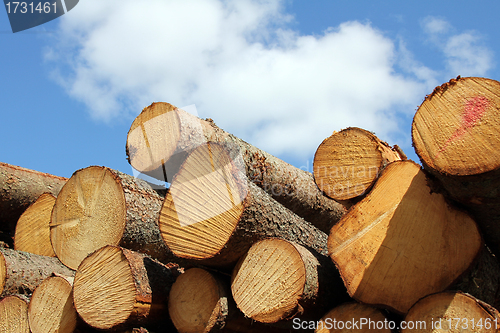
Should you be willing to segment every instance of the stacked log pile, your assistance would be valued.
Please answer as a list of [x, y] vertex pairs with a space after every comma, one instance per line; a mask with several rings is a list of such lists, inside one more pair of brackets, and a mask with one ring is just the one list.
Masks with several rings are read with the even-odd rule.
[[415, 115], [412, 128], [413, 144], [423, 166], [409, 160], [397, 145], [392, 147], [364, 129], [350, 128], [334, 133], [320, 144], [315, 154], [313, 174], [294, 167], [218, 128], [213, 121], [200, 119], [167, 103], [152, 103], [134, 121], [127, 136], [126, 153], [132, 168], [170, 184], [165, 189], [154, 189], [150, 183], [106, 167], [90, 166], [76, 171], [67, 179], [0, 163], [0, 230], [3, 242], [0, 251], [0, 332], [293, 332], [374, 331], [446, 330], [499, 331], [500, 265], [496, 256], [500, 250], [500, 150], [500, 83], [485, 78], [458, 78], [440, 86], [427, 96]]

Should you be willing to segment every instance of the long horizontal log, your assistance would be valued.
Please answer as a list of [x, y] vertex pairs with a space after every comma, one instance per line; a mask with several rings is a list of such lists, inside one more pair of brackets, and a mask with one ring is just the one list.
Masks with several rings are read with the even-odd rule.
[[127, 137], [127, 154], [129, 162], [136, 170], [161, 180], [170, 182], [189, 153], [198, 146], [211, 142], [231, 144], [238, 149], [245, 166], [245, 170], [249, 179], [264, 190], [279, 202], [295, 213], [325, 232], [329, 231], [330, 227], [345, 213], [345, 208], [337, 202], [324, 196], [315, 183], [311, 173], [293, 166], [253, 146], [216, 126], [212, 121], [202, 120], [168, 103], [154, 103], [144, 109], [132, 124]]
[[33, 203], [37, 200], [39, 196], [46, 192], [56, 196], [68, 179], [52, 175], [0, 162], [0, 223], [0, 240], [5, 242], [12, 246], [15, 230], [16, 223], [23, 212]]

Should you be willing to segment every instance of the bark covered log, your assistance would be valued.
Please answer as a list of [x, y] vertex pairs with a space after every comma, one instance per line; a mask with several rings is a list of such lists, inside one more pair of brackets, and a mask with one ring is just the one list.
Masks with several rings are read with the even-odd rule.
[[353, 207], [331, 231], [328, 241], [329, 254], [339, 270], [350, 295], [362, 303], [383, 305], [400, 313], [406, 313], [413, 303], [422, 297], [432, 293], [443, 291], [470, 267], [482, 248], [482, 239], [475, 223], [469, 215], [449, 205], [441, 194], [432, 193], [426, 183], [426, 177], [418, 165], [410, 161], [397, 161], [388, 165], [370, 193], [361, 201]]
[[167, 194], [160, 214], [159, 223], [162, 236], [165, 242], [175, 255], [184, 258], [198, 260], [205, 265], [228, 266], [235, 263], [256, 241], [269, 237], [279, 237], [310, 247], [318, 252], [326, 255], [326, 234], [281, 205], [260, 188], [248, 180], [240, 165], [232, 157], [232, 152], [226, 145], [210, 143], [197, 148], [190, 154], [175, 177]]
[[97, 250], [82, 261], [76, 273], [74, 283], [74, 302], [76, 310], [84, 321], [91, 326], [100, 329], [116, 329], [148, 324], [171, 325], [169, 318], [165, 316], [170, 289], [176, 278], [181, 272], [178, 266], [174, 264], [165, 265], [143, 254], [118, 247], [108, 245]]
[[270, 323], [285, 322], [292, 318], [297, 318], [317, 320], [326, 310], [347, 300], [347, 294], [337, 271], [329, 258], [309, 250], [297, 244], [276, 238], [268, 238], [254, 244], [240, 260], [233, 271], [231, 286], [233, 297], [239, 309], [248, 317], [259, 322]]
[[60, 276], [51, 276], [43, 281], [33, 292], [28, 309], [28, 315], [30, 327], [32, 333], [72, 333], [75, 329], [77, 325], [77, 314], [73, 304], [72, 283], [72, 278], [67, 278]]
[[470, 77], [453, 79], [435, 89], [433, 93], [428, 95], [415, 114], [412, 126], [412, 137], [415, 150], [425, 169], [438, 181], [435, 190], [441, 191], [450, 198], [465, 206], [472, 214], [480, 227], [487, 243], [496, 255], [500, 255], [500, 191], [500, 134], [500, 82], [486, 78]]
[[398, 160], [403, 160], [407, 158], [401, 150], [390, 146], [382, 141], [371, 132], [358, 128], [351, 127], [334, 133], [322, 142], [315, 153], [313, 166], [315, 183], [326, 195], [335, 200], [349, 200], [363, 195], [370, 190], [381, 172], [388, 163]]
[[324, 197], [314, 182], [312, 174], [304, 170], [295, 167], [269, 154], [222, 130], [211, 121], [202, 120], [168, 103], [154, 103], [144, 109], [140, 115], [134, 120], [127, 137], [127, 154], [130, 164], [137, 170], [161, 180], [170, 182], [189, 153], [198, 146], [211, 142], [227, 143], [237, 147], [244, 161], [246, 172], [249, 179], [267, 192], [276, 200], [300, 216], [309, 221], [325, 232], [344, 214], [345, 208], [334, 200]]
[[28, 307], [29, 299], [22, 295], [10, 295], [0, 300], [0, 328], [3, 333], [31, 333], [28, 319]]
[[0, 295], [21, 294], [31, 294], [35, 288], [47, 278], [55, 273], [65, 276], [73, 276], [75, 272], [62, 264], [57, 258], [37, 255], [31, 253], [12, 250], [13, 249], [0, 249]]
[[0, 223], [1, 240], [13, 246], [13, 240], [16, 223], [23, 212], [41, 195], [46, 192], [56, 196], [67, 180], [67, 178], [52, 175], [0, 162]]
[[55, 252], [59, 259], [69, 267], [76, 269], [82, 260], [90, 253], [106, 245], [120, 245], [126, 248], [146, 253], [164, 262], [177, 260], [168, 249], [161, 238], [158, 226], [158, 216], [163, 200], [164, 194], [154, 190], [149, 184], [144, 181], [114, 170], [104, 167], [92, 166], [75, 172], [61, 191], [57, 199], [52, 213], [51, 226], [51, 239]]
[[23, 251], [41, 255], [54, 257], [55, 255], [50, 239], [50, 225], [51, 213], [56, 199], [51, 193], [43, 193], [35, 202], [28, 207], [18, 220], [15, 231], [14, 244], [14, 250]]
[[403, 328], [401, 332], [406, 333], [412, 332], [417, 329], [421, 332], [434, 332], [438, 331], [451, 332], [497, 332], [500, 328], [500, 316], [498, 311], [490, 305], [479, 300], [468, 294], [459, 292], [443, 292], [428, 296], [418, 301], [410, 310], [404, 319], [407, 324], [412, 324], [419, 325], [419, 327], [412, 326], [412, 327]]

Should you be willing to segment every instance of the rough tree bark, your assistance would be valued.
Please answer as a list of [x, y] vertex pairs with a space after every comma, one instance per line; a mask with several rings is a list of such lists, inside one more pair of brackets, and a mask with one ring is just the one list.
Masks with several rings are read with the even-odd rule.
[[5, 242], [12, 246], [16, 223], [23, 212], [41, 195], [46, 192], [56, 196], [67, 180], [67, 178], [60, 177], [16, 166], [0, 162], [0, 223], [0, 236], [0, 240]]
[[450, 198], [465, 206], [472, 214], [480, 227], [487, 243], [496, 255], [500, 255], [500, 191], [500, 134], [500, 82], [490, 79], [474, 77], [453, 79], [435, 89], [433, 93], [428, 95], [415, 114], [412, 126], [413, 145], [424, 167], [437, 181], [436, 191], [441, 191]]
[[56, 258], [37, 255], [30, 253], [12, 250], [13, 249], [0, 249], [0, 296], [15, 294], [31, 294], [36, 287], [45, 279], [55, 273], [65, 276], [74, 276], [74, 271], [66, 267]]
[[326, 234], [281, 205], [260, 188], [248, 180], [245, 174], [232, 157], [231, 151], [226, 145], [212, 143], [197, 147], [187, 158], [179, 171], [174, 178], [167, 194], [160, 214], [159, 223], [161, 234], [165, 242], [174, 254], [183, 258], [199, 260], [203, 264], [213, 266], [229, 266], [237, 261], [239, 257], [246, 253], [252, 244], [261, 239], [268, 237], [280, 237], [313, 248], [318, 252], [326, 255]]
[[445, 290], [463, 273], [470, 267], [482, 248], [482, 240], [478, 229], [474, 221], [468, 214], [449, 205], [441, 194], [431, 193], [424, 174], [416, 163], [409, 161], [397, 161], [388, 165], [370, 193], [350, 210], [332, 229], [328, 241], [329, 254], [339, 270], [350, 295], [357, 300], [368, 304], [381, 305], [405, 314], [414, 302], [428, 294]]
[[224, 131], [218, 127], [210, 120], [202, 120], [168, 103], [154, 103], [144, 109], [132, 124], [127, 137], [127, 154], [130, 164], [137, 170], [161, 180], [170, 182], [189, 153], [198, 146], [210, 142], [216, 142], [230, 144], [238, 149], [244, 161], [246, 172], [250, 180], [270, 194], [276, 200], [325, 232], [344, 214], [345, 208], [334, 200], [324, 197], [314, 182], [312, 174], [304, 170], [295, 167], [267, 153]]

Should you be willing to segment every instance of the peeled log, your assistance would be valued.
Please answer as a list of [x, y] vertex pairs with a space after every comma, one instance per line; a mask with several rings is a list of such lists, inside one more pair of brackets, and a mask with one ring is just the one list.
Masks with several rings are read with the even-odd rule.
[[0, 249], [0, 296], [15, 294], [31, 294], [36, 287], [44, 280], [55, 273], [65, 276], [73, 276], [75, 272], [62, 264], [57, 258], [37, 255], [31, 253], [12, 250], [13, 249]]
[[370, 193], [350, 210], [331, 230], [328, 242], [328, 248], [330, 255], [340, 272], [349, 293], [354, 299], [367, 304], [382, 305], [404, 314], [419, 299], [429, 294], [445, 290], [463, 273], [467, 270], [482, 248], [482, 240], [475, 223], [466, 213], [449, 206], [441, 194], [431, 193], [426, 183], [426, 177], [418, 165], [410, 161], [397, 161], [388, 165]]
[[72, 285], [71, 280], [60, 276], [53, 276], [44, 280], [34, 291], [28, 309], [28, 315], [31, 331], [33, 333], [70, 333], [74, 331], [77, 324], [77, 314], [73, 302]]
[[233, 271], [231, 286], [233, 297], [239, 309], [249, 318], [264, 323], [274, 323], [297, 317], [319, 319], [314, 317], [318, 312], [322, 313], [333, 306], [341, 303], [347, 299], [342, 283], [334, 266], [328, 258], [314, 253], [302, 246], [278, 238], [269, 238], [254, 244], [240, 261]]
[[312, 174], [291, 165], [267, 153], [224, 131], [218, 127], [211, 121], [202, 120], [168, 103], [154, 103], [144, 109], [132, 124], [127, 137], [127, 154], [129, 162], [136, 170], [161, 180], [171, 182], [174, 176], [189, 153], [195, 148], [208, 142], [226, 143], [236, 147], [244, 161], [246, 173], [249, 179], [268, 193], [276, 200], [325, 232], [344, 214], [345, 208], [334, 200], [324, 197], [314, 182]]
[[444, 193], [467, 208], [471, 212], [481, 229], [487, 243], [498, 256], [500, 252], [500, 191], [500, 128], [500, 82], [490, 79], [474, 77], [453, 79], [437, 88], [424, 101], [418, 109], [413, 119], [412, 130], [413, 145], [425, 169], [437, 179]]
[[407, 159], [400, 149], [390, 147], [387, 143], [382, 141], [372, 133], [361, 128], [350, 127], [339, 132], [335, 132], [321, 143], [314, 156], [314, 179], [319, 188], [329, 197], [336, 200], [349, 200], [365, 194], [373, 185], [381, 172], [388, 163], [398, 160]]
[[335, 307], [322, 317], [314, 333], [346, 332], [345, 333], [356, 331], [356, 332], [391, 333], [386, 316], [384, 314], [381, 310], [364, 304], [353, 302], [349, 302]]
[[43, 193], [34, 203], [29, 206], [19, 219], [15, 229], [14, 246], [15, 250], [28, 252], [40, 255], [55, 257], [55, 256], [50, 239], [50, 225], [51, 215], [56, 199], [51, 193]]
[[148, 254], [166, 263], [176, 259], [166, 247], [161, 238], [157, 222], [163, 198], [158, 192], [154, 190], [144, 181], [105, 167], [92, 166], [87, 168], [76, 171], [68, 181], [59, 194], [53, 209], [51, 221], [51, 240], [55, 252], [60, 260], [69, 267], [75, 269], [86, 256], [96, 250], [106, 245], [119, 245]]
[[115, 246], [108, 245], [94, 252], [82, 261], [75, 275], [74, 286], [73, 290], [75, 307], [81, 318], [89, 325], [98, 329], [114, 329], [130, 327], [146, 323], [151, 324], [155, 322], [165, 325], [170, 324], [165, 314], [167, 310], [167, 301], [171, 286], [180, 272], [178, 265], [165, 265], [143, 254]]
[[500, 317], [498, 311], [491, 306], [467, 294], [459, 292], [444, 292], [428, 296], [418, 301], [410, 310], [405, 318], [405, 323], [418, 323], [420, 327], [409, 327], [406, 329], [402, 329], [402, 333], [414, 332], [417, 328], [419, 332], [465, 332], [497, 332], [500, 328]]
[[29, 300], [21, 295], [13, 295], [3, 298], [0, 302], [0, 331], [3, 333], [30, 333], [30, 330], [28, 318], [28, 306]]
[[326, 254], [326, 234], [293, 213], [274, 200], [264, 191], [248, 180], [231, 151], [226, 145], [211, 143], [197, 147], [187, 158], [179, 171], [174, 178], [164, 201], [159, 220], [159, 225], [164, 241], [175, 255], [182, 258], [198, 260], [205, 265], [218, 266], [231, 266], [257, 241], [269, 237], [279, 237], [310, 247], [320, 253]]
[[23, 212], [41, 195], [46, 192], [56, 196], [67, 180], [67, 178], [60, 177], [4, 163], [0, 162], [0, 223], [0, 230], [3, 234], [1, 240], [12, 245], [16, 223]]

